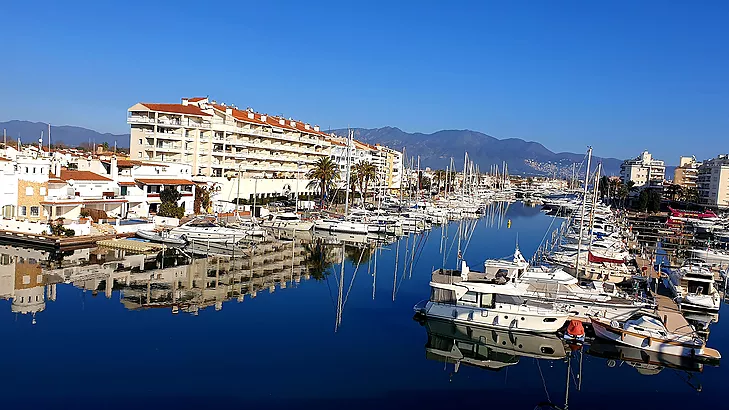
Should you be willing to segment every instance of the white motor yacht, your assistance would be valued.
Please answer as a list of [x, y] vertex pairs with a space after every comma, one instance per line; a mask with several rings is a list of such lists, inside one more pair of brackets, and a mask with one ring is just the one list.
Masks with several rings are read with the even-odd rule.
[[276, 214], [270, 216], [270, 218], [262, 222], [261, 225], [268, 228], [288, 230], [305, 231], [311, 230], [314, 226], [314, 222], [302, 220], [298, 214], [291, 212], [286, 213]]
[[601, 318], [592, 318], [592, 325], [597, 337], [620, 344], [651, 351], [659, 352], [663, 354], [701, 358], [717, 360], [721, 357], [718, 351], [705, 347], [705, 342], [692, 329], [679, 332], [670, 330], [660, 317], [641, 313], [623, 322]]
[[327, 218], [318, 220], [313, 223], [316, 230], [322, 230], [334, 232], [361, 234], [367, 234], [369, 230], [367, 223], [349, 221], [342, 219], [334, 219]]
[[181, 237], [190, 242], [195, 241], [222, 243], [235, 243], [247, 237], [246, 233], [238, 229], [220, 226], [220, 225], [204, 218], [196, 218], [180, 226], [170, 230], [170, 234]]
[[548, 300], [569, 311], [574, 316], [586, 321], [592, 316], [598, 316], [613, 319], [624, 320], [645, 308], [650, 308], [654, 305], [650, 301], [639, 300], [620, 291], [614, 284], [597, 281], [588, 281], [582, 284], [574, 277], [561, 269], [537, 267], [532, 269], [517, 248], [512, 260], [487, 260], [484, 264], [486, 273], [494, 275], [504, 281], [513, 284], [523, 298], [537, 301]]
[[427, 318], [439, 318], [461, 324], [471, 324], [509, 330], [536, 333], [553, 333], [560, 329], [569, 318], [569, 313], [565, 310], [558, 309], [554, 304], [523, 299], [520, 295], [520, 291], [510, 284], [501, 284], [495, 275], [471, 271], [463, 260], [460, 272], [456, 270], [439, 269], [433, 272], [430, 283], [431, 289], [431, 299], [416, 309]]
[[717, 290], [714, 285], [714, 275], [707, 267], [697, 264], [689, 264], [683, 266], [678, 269], [669, 269], [667, 283], [668, 287], [672, 292], [676, 301], [682, 309], [701, 310], [716, 312], [720, 309], [721, 298]]

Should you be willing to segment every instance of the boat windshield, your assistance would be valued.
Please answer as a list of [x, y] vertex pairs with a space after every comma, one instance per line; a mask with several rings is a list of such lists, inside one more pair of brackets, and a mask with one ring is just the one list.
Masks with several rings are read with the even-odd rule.
[[210, 221], [204, 220], [199, 220], [197, 221], [193, 221], [188, 224], [188, 226], [193, 227], [216, 227], [217, 225]]

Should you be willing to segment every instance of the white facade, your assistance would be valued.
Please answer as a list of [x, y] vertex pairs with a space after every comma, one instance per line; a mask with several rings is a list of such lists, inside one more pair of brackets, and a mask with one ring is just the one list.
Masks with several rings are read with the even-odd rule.
[[715, 158], [704, 161], [698, 169], [697, 185], [699, 193], [699, 200], [701, 204], [724, 208], [729, 207], [729, 154], [723, 154]]
[[[272, 196], [283, 191], [284, 185], [289, 185], [296, 180], [296, 174], [305, 175], [317, 159], [329, 155], [330, 145], [320, 128], [303, 122], [254, 112], [210, 101], [206, 98], [182, 99], [182, 104], [157, 104], [139, 103], [128, 109], [128, 120], [131, 128], [131, 160], [186, 164], [192, 167], [193, 175], [210, 184], [228, 185], [224, 179], [238, 178], [239, 173], [244, 186], [248, 187], [253, 179], [286, 180], [279, 183], [263, 183], [257, 195]], [[240, 197], [247, 198], [254, 193], [246, 189]]]
[[655, 159], [652, 156], [648, 151], [644, 151], [636, 159], [625, 160], [621, 166], [620, 177], [624, 184], [630, 181], [634, 182], [636, 187], [662, 187], [665, 177], [665, 166], [664, 161]]
[[0, 217], [7, 218], [11, 218], [15, 216], [17, 206], [18, 192], [18, 179], [15, 170], [16, 166], [14, 162], [8, 159], [0, 158], [0, 180], [3, 180], [0, 184]]

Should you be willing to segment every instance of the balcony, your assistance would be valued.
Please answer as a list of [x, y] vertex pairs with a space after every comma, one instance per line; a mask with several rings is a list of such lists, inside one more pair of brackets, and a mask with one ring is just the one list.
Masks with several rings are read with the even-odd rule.
[[155, 118], [153, 117], [142, 116], [136, 115], [129, 115], [127, 119], [127, 123], [131, 124], [134, 123], [141, 123], [154, 124], [155, 122]]

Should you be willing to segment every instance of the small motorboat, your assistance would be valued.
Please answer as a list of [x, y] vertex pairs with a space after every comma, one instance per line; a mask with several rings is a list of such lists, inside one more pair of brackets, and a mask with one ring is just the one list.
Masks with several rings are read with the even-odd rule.
[[718, 351], [706, 347], [704, 341], [692, 329], [686, 333], [678, 333], [670, 331], [659, 317], [650, 315], [646, 313], [640, 313], [621, 323], [615, 320], [609, 320], [593, 317], [591, 321], [596, 336], [616, 343], [649, 351], [678, 356], [692, 357], [698, 359], [719, 360], [721, 357]]
[[135, 233], [140, 238], [159, 243], [176, 246], [185, 246], [188, 242], [184, 235], [178, 235], [170, 233], [170, 231], [166, 230], [159, 231], [147, 230], [139, 230]]

